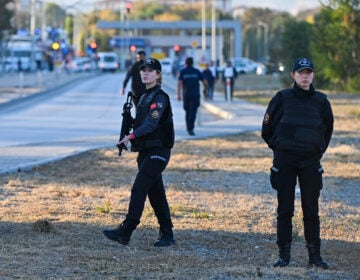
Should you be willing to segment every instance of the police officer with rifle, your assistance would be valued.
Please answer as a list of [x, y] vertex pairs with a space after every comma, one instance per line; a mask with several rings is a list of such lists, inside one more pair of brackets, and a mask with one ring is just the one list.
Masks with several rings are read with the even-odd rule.
[[170, 159], [170, 152], [174, 144], [174, 130], [172, 109], [169, 96], [161, 89], [161, 65], [159, 61], [153, 58], [147, 58], [140, 67], [140, 73], [142, 81], [146, 86], [146, 91], [141, 96], [136, 108], [136, 116], [133, 123], [133, 131], [129, 134], [125, 131], [125, 136], [120, 140], [118, 144], [121, 149], [131, 141], [131, 150], [138, 153], [137, 161], [138, 171], [132, 187], [130, 201], [127, 214], [125, 219], [117, 228], [103, 231], [104, 235], [111, 240], [116, 241], [124, 245], [128, 245], [132, 233], [140, 222], [147, 196], [148, 197], [158, 221], [160, 227], [158, 240], [153, 245], [158, 247], [174, 245], [175, 241], [172, 228], [173, 228], [168, 202], [166, 196], [162, 177], [162, 173], [165, 169]]

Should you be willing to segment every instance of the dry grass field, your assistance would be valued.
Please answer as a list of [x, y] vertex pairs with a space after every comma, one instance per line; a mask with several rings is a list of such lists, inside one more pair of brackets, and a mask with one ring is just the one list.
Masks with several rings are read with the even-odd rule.
[[[124, 152], [120, 159], [115, 148], [109, 148], [94, 150], [50, 164], [39, 166], [28, 172], [21, 172], [0, 176], [0, 279], [229, 279], [360, 279], [360, 109], [360, 95], [329, 94], [335, 116], [335, 130], [331, 144], [323, 161], [325, 172], [320, 204], [321, 227], [323, 240], [322, 255], [330, 265], [329, 271], [307, 267], [307, 255], [303, 235], [299, 196], [296, 200], [296, 213], [294, 217], [294, 239], [291, 265], [285, 268], [273, 268], [272, 264], [277, 258], [277, 248], [275, 242], [276, 194], [270, 187], [268, 175], [271, 164], [271, 153], [262, 140], [259, 132], [177, 142], [173, 150], [172, 157], [164, 176], [178, 245], [166, 248], [156, 248], [152, 245], [158, 235], [158, 226], [150, 206], [147, 202], [141, 223], [133, 235], [129, 245], [125, 246], [107, 240], [102, 234], [103, 229], [115, 226], [121, 222], [127, 210], [131, 185], [136, 173], [135, 153]], [[240, 90], [235, 95], [267, 103], [273, 90]]]

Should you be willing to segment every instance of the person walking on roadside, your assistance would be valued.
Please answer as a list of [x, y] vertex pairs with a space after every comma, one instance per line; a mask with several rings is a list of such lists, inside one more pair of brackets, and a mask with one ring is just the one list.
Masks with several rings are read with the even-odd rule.
[[214, 91], [215, 79], [216, 78], [213, 74], [213, 73], [209, 67], [209, 65], [207, 62], [205, 65], [205, 68], [202, 73], [204, 78], [207, 82], [207, 91], [205, 95], [205, 99], [209, 100], [213, 100]]
[[312, 83], [315, 75], [313, 62], [306, 58], [300, 58], [295, 60], [291, 74], [294, 84], [292, 88], [280, 90], [271, 100], [267, 108], [262, 125], [262, 137], [273, 152], [273, 165], [270, 171], [270, 179], [271, 185], [277, 192], [277, 243], [279, 250], [279, 260], [274, 263], [274, 267], [284, 267], [289, 265], [292, 236], [292, 218], [294, 214], [295, 187], [298, 181], [301, 193], [301, 204], [303, 213], [304, 233], [309, 259], [309, 266], [315, 266], [327, 269], [328, 265], [322, 258], [320, 252], [321, 247], [319, 209], [318, 201], [323, 184], [322, 179], [323, 170], [320, 161], [330, 142], [333, 130], [334, 119], [330, 103], [325, 94], [315, 90]]
[[207, 91], [207, 82], [204, 78], [200, 70], [193, 67], [193, 57], [187, 57], [185, 61], [185, 68], [181, 69], [179, 75], [178, 79], [177, 96], [179, 101], [183, 99], [183, 107], [185, 111], [186, 126], [189, 135], [193, 136], [195, 135], [194, 130], [196, 117], [198, 108], [200, 105], [200, 89], [199, 82], [201, 81], [203, 84], [203, 93], [205, 94]]
[[127, 73], [123, 82], [123, 86], [121, 92], [122, 95], [124, 95], [127, 84], [131, 78], [131, 91], [133, 96], [134, 104], [136, 105], [141, 95], [146, 91], [146, 87], [141, 80], [139, 68], [144, 62], [146, 54], [144, 51], [139, 51], [136, 56], [136, 61], [129, 69]]
[[140, 68], [141, 81], [146, 85], [146, 90], [140, 99], [136, 108], [136, 116], [134, 120], [133, 132], [123, 138], [119, 143], [127, 145], [131, 140], [131, 150], [138, 153], [137, 159], [138, 171], [132, 187], [130, 201], [126, 218], [116, 229], [103, 231], [104, 235], [111, 240], [116, 241], [124, 245], [128, 245], [132, 233], [140, 222], [147, 196], [157, 218], [160, 227], [158, 240], [153, 245], [159, 247], [174, 245], [175, 241], [172, 228], [173, 228], [168, 202], [166, 196], [162, 177], [162, 173], [165, 169], [170, 159], [170, 152], [174, 144], [174, 129], [172, 109], [169, 96], [161, 89], [161, 65], [159, 61], [153, 58], [147, 58]]
[[237, 72], [235, 68], [232, 65], [231, 61], [227, 61], [226, 67], [224, 69], [223, 76], [224, 92], [225, 96], [225, 100], [228, 100], [228, 93], [227, 95], [228, 86], [227, 84], [229, 80], [230, 86], [230, 100], [231, 102], [233, 98], [234, 84], [235, 80], [237, 77]]

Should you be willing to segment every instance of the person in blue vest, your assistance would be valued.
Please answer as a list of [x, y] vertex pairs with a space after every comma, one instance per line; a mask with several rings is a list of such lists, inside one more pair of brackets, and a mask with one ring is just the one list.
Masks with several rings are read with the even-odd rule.
[[168, 202], [166, 197], [162, 174], [166, 167], [170, 159], [170, 152], [174, 144], [174, 132], [173, 115], [169, 96], [161, 89], [161, 65], [159, 61], [153, 58], [147, 58], [139, 68], [142, 82], [146, 85], [146, 91], [141, 95], [136, 108], [136, 114], [133, 125], [133, 132], [123, 138], [119, 143], [126, 146], [131, 140], [131, 151], [138, 152], [137, 160], [138, 170], [135, 180], [132, 187], [130, 201], [126, 218], [117, 228], [103, 231], [104, 235], [112, 241], [116, 241], [123, 245], [128, 245], [132, 233], [140, 222], [147, 196], [148, 197], [158, 221], [160, 227], [158, 240], [153, 245], [159, 247], [174, 245], [175, 241], [172, 228], [173, 228]]
[[298, 180], [301, 193], [301, 204], [303, 213], [304, 233], [309, 259], [309, 266], [316, 266], [326, 269], [330, 267], [322, 258], [320, 252], [321, 243], [320, 234], [319, 203], [320, 192], [323, 186], [322, 176], [323, 170], [320, 161], [328, 146], [332, 135], [334, 119], [330, 103], [325, 94], [315, 90], [312, 82], [315, 75], [315, 69], [313, 63], [307, 58], [300, 58], [295, 60], [291, 74], [294, 81], [293, 87], [279, 91], [271, 100], [266, 110], [262, 125], [262, 137], [273, 152], [273, 165], [270, 171], [270, 179], [271, 185], [277, 192], [277, 243], [279, 250], [279, 259], [274, 263], [274, 267], [284, 267], [289, 265], [292, 236], [292, 218], [294, 214], [295, 187]]
[[193, 136], [195, 135], [194, 130], [197, 111], [200, 105], [200, 87], [199, 82], [203, 82], [203, 92], [205, 96], [207, 89], [207, 82], [204, 78], [200, 70], [194, 67], [193, 66], [193, 57], [187, 57], [185, 61], [185, 66], [182, 70], [181, 68], [178, 79], [177, 96], [179, 101], [183, 99], [183, 107], [185, 111], [185, 117], [187, 130], [189, 135]]

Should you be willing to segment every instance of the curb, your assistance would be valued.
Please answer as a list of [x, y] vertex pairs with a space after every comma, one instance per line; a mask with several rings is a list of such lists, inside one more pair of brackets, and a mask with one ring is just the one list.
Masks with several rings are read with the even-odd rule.
[[212, 104], [207, 102], [203, 102], [202, 105], [203, 108], [209, 112], [220, 117], [220, 118], [229, 120], [235, 118], [236, 115], [221, 108]]

